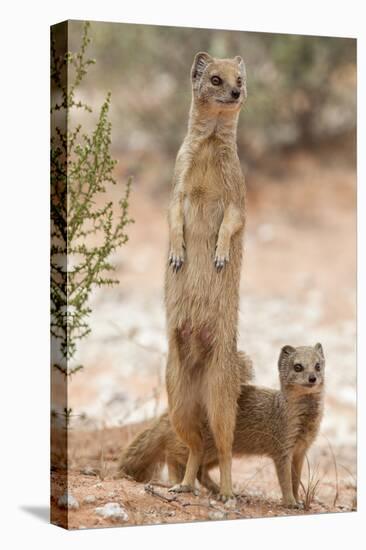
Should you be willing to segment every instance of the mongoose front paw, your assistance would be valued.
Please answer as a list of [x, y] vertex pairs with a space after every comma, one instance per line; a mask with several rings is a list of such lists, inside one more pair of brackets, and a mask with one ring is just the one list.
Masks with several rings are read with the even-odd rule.
[[229, 254], [227, 253], [222, 253], [217, 250], [215, 256], [214, 260], [214, 264], [217, 270], [217, 271], [221, 271], [229, 261]]
[[177, 272], [182, 266], [184, 262], [184, 254], [183, 247], [180, 251], [176, 251], [172, 249], [169, 255], [169, 259], [168, 260], [173, 269], [173, 271]]

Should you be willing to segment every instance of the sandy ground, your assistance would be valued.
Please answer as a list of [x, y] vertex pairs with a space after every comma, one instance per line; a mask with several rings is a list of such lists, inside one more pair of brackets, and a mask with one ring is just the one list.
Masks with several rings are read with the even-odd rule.
[[[303, 489], [301, 493], [303, 507], [298, 510], [282, 507], [280, 500], [280, 492], [272, 461], [266, 458], [248, 457], [244, 459], [234, 459], [233, 467], [234, 489], [237, 499], [224, 505], [205, 489], [200, 487], [197, 495], [187, 494], [174, 495], [168, 491], [165, 470], [148, 484], [138, 483], [129, 479], [115, 479], [120, 450], [147, 422], [122, 428], [108, 428], [96, 431], [71, 432], [69, 440], [69, 470], [67, 476], [68, 493], [77, 501], [78, 508], [69, 510], [68, 514], [56, 504], [65, 491], [65, 472], [59, 469], [52, 473], [52, 522], [63, 525], [67, 522], [70, 529], [97, 527], [171, 523], [191, 521], [283, 516], [314, 513], [347, 512], [356, 510], [356, 481], [352, 471], [354, 467], [352, 452], [347, 447], [334, 449], [320, 444], [309, 452], [309, 466], [305, 465], [303, 475]], [[123, 518], [104, 517], [98, 516], [98, 510], [109, 503], [117, 504], [124, 512]], [[218, 469], [212, 471], [212, 477], [218, 481]], [[333, 452], [337, 452], [337, 459], [333, 458]], [[312, 490], [317, 485], [313, 496]]]
[[[276, 363], [280, 348], [285, 344], [308, 345], [322, 342], [327, 358], [327, 385], [325, 414], [320, 434], [310, 454], [312, 472], [318, 467], [319, 482], [316, 501], [312, 502], [311, 513], [350, 510], [355, 508], [356, 462], [356, 290], [355, 286], [356, 268], [355, 174], [350, 164], [342, 160], [342, 152], [325, 152], [319, 157], [305, 153], [289, 153], [281, 162], [271, 161], [260, 173], [252, 171], [248, 176], [248, 217], [242, 278], [239, 329], [239, 347], [251, 355], [254, 362], [257, 384], [278, 386]], [[69, 528], [124, 524], [157, 523], [281, 515], [305, 512], [285, 510], [279, 506], [279, 492], [272, 464], [264, 459], [235, 460], [233, 476], [240, 496], [233, 510], [213, 502], [204, 490], [197, 496], [180, 496], [172, 500], [165, 487], [154, 486], [159, 495], [148, 493], [144, 486], [129, 480], [114, 481], [113, 473], [119, 453], [135, 432], [135, 426], [152, 418], [165, 408], [164, 370], [167, 350], [163, 301], [163, 282], [167, 245], [166, 209], [168, 197], [159, 195], [152, 198], [148, 188], [158, 171], [158, 166], [136, 179], [131, 202], [131, 214], [136, 223], [129, 228], [130, 241], [114, 258], [120, 283], [119, 287], [97, 290], [92, 297], [91, 335], [80, 345], [76, 361], [86, 368], [71, 379], [68, 390], [68, 405], [73, 411], [70, 427], [70, 469], [68, 477], [69, 490], [79, 502], [79, 509], [69, 511]], [[126, 511], [129, 520], [102, 519], [94, 510], [107, 502], [118, 502]], [[53, 513], [55, 521], [61, 521], [62, 511], [56, 504], [62, 490], [62, 469], [53, 471]], [[94, 468], [96, 475], [82, 475], [83, 468]], [[95, 502], [89, 504], [82, 501], [88, 495], [95, 496]]]

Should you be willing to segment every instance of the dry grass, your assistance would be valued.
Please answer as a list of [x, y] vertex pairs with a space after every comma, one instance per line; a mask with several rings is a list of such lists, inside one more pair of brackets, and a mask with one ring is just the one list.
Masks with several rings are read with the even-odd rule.
[[321, 482], [321, 479], [319, 475], [319, 462], [313, 469], [307, 455], [305, 455], [305, 459], [307, 467], [307, 482], [300, 481], [300, 487], [303, 493], [303, 497], [304, 508], [306, 511], [310, 510], [316, 498], [319, 491], [319, 486]]

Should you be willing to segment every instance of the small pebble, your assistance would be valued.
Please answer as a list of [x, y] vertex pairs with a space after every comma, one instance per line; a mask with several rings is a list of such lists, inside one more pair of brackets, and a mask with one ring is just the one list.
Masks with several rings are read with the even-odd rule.
[[208, 516], [210, 520], [220, 520], [225, 519], [226, 515], [225, 513], [218, 510], [214, 510], [216, 511], [209, 512]]
[[59, 497], [58, 501], [58, 505], [60, 508], [71, 509], [78, 509], [79, 505], [78, 501], [74, 498], [72, 494], [70, 493], [65, 492], [62, 496]]
[[97, 475], [97, 473], [95, 469], [89, 466], [87, 466], [81, 470], [82, 475], [95, 476]]
[[235, 498], [231, 498], [227, 500], [224, 505], [225, 507], [226, 508], [231, 509], [235, 509], [236, 507], [236, 500]]
[[83, 503], [90, 504], [95, 503], [97, 499], [96, 498], [94, 495], [88, 495], [84, 497], [83, 502]]

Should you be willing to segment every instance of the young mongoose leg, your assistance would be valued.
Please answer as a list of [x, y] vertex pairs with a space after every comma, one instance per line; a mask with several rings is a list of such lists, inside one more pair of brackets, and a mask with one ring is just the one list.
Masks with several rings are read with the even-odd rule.
[[198, 471], [198, 472], [197, 476], [200, 484], [204, 487], [210, 492], [214, 494], [219, 494], [220, 489], [219, 487], [213, 480], [210, 476], [206, 468], [207, 467], [201, 466]]
[[174, 460], [173, 460], [168, 457], [167, 461], [168, 473], [169, 482], [174, 485], [179, 483], [183, 479], [185, 470], [184, 466]]
[[298, 494], [299, 490], [299, 486], [301, 481], [301, 473], [305, 456], [305, 452], [299, 452], [294, 454], [292, 465], [292, 477], [293, 495], [297, 502], [299, 502], [299, 498]]
[[170, 240], [170, 246], [169, 261], [174, 271], [178, 271], [182, 267], [184, 260], [184, 246], [185, 248], [183, 230], [184, 225], [183, 206], [183, 198], [182, 193], [175, 193], [170, 206], [168, 216], [169, 220]]
[[276, 460], [275, 459], [275, 464], [280, 485], [282, 494], [283, 505], [287, 507], [297, 507], [297, 503], [295, 499], [293, 494], [292, 475], [292, 466], [290, 457], [282, 457]]
[[217, 241], [214, 262], [215, 266], [218, 271], [222, 270], [223, 268], [229, 260], [230, 246], [231, 237], [243, 226], [243, 214], [234, 204], [230, 203], [226, 209], [224, 215], [220, 228]]

